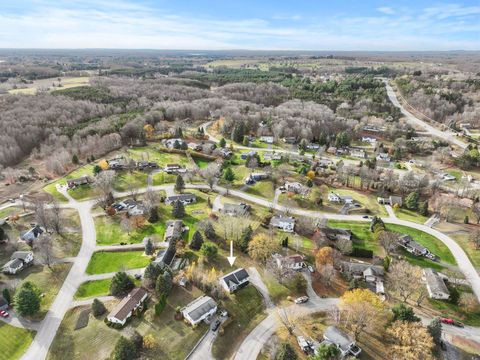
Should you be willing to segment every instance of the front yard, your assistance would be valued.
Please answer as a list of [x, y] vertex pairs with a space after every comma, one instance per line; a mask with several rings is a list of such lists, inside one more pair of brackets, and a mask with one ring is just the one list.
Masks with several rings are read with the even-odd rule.
[[116, 272], [124, 270], [143, 268], [147, 266], [150, 261], [150, 256], [145, 256], [143, 251], [108, 252], [98, 251], [93, 254], [87, 268], [86, 273], [89, 274], [98, 274]]
[[21, 357], [28, 348], [33, 339], [35, 333], [31, 331], [24, 329], [16, 327], [11, 326], [3, 322], [0, 322], [0, 347], [1, 351], [0, 355], [0, 359], [9, 360], [13, 360], [20, 359]]

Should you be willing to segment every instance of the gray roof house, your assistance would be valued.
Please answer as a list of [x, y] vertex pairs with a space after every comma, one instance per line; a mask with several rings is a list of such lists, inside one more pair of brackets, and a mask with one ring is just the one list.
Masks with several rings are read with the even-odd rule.
[[185, 307], [181, 311], [186, 321], [187, 321], [193, 326], [195, 326], [208, 317], [214, 314], [217, 310], [217, 304], [211, 297], [207, 296], [201, 296], [190, 303]]
[[20, 239], [26, 242], [31, 242], [38, 238], [39, 234], [40, 235], [45, 231], [38, 225], [34, 225], [31, 229], [25, 232], [20, 235]]
[[124, 298], [117, 305], [110, 313], [107, 317], [108, 321], [119, 324], [123, 326], [132, 315], [134, 311], [140, 307], [144, 303], [148, 296], [148, 292], [144, 288], [140, 287], [134, 289]]
[[225, 203], [222, 210], [223, 213], [232, 216], [244, 216], [248, 215], [250, 210], [250, 206], [244, 203], [236, 204], [229, 203]]
[[233, 271], [223, 276], [219, 280], [221, 285], [227, 292], [232, 293], [238, 289], [245, 286], [249, 283], [249, 275], [244, 268], [240, 268]]
[[270, 225], [276, 228], [278, 228], [284, 231], [285, 232], [292, 232], [294, 231], [295, 223], [295, 219], [292, 217], [285, 216], [281, 215], [275, 215], [271, 218]]
[[15, 274], [19, 272], [29, 265], [33, 263], [34, 259], [34, 254], [30, 251], [16, 251], [11, 255], [10, 260], [3, 267], [3, 272], [7, 274]]
[[325, 329], [324, 336], [324, 341], [321, 343], [329, 345], [331, 344], [336, 345], [339, 350], [342, 357], [351, 356], [357, 356], [361, 353], [361, 349], [357, 346], [354, 340], [347, 334], [338, 328], [334, 326], [330, 326]]
[[163, 249], [158, 251], [156, 258], [153, 262], [153, 263], [167, 266], [172, 267], [173, 260], [175, 259], [176, 251], [176, 245], [175, 243], [171, 243], [167, 249]]
[[329, 240], [351, 240], [352, 236], [352, 234], [351, 230], [345, 229], [331, 228], [327, 227], [322, 229], [322, 231]]
[[192, 203], [196, 201], [196, 197], [194, 194], [190, 193], [186, 193], [182, 194], [174, 195], [168, 197], [164, 200], [166, 205], [170, 205], [174, 203], [175, 201], [179, 201], [183, 203], [184, 205]]
[[426, 268], [423, 272], [424, 272], [424, 276], [423, 276], [430, 298], [443, 300], [447, 300], [451, 297], [448, 289], [443, 278], [434, 270], [430, 268]]

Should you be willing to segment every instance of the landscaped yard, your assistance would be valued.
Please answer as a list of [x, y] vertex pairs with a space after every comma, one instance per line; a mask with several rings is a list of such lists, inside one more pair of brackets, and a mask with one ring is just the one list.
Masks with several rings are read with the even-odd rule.
[[480, 250], [475, 249], [475, 248], [469, 239], [469, 235], [465, 234], [453, 234], [449, 236], [451, 236], [462, 248], [467, 254], [473, 264], [476, 268], [480, 268]]
[[[109, 290], [111, 282], [111, 279], [104, 279], [98, 280], [88, 281], [81, 284], [77, 291], [74, 298], [80, 300], [85, 299], [109, 295]], [[141, 280], [134, 279], [132, 278], [135, 284], [138, 286], [141, 284]]]
[[[68, 201], [65, 197], [56, 190], [56, 184], [66, 185], [67, 180], [78, 178], [84, 176], [84, 175], [93, 176], [93, 170], [94, 164], [87, 164], [73, 171], [67, 175], [55, 181], [50, 183], [43, 188], [43, 190], [50, 194], [60, 201]], [[88, 185], [82, 185], [68, 191], [71, 196], [76, 199], [81, 200], [93, 196], [93, 188]]]
[[28, 348], [33, 339], [35, 333], [31, 331], [24, 329], [16, 327], [11, 326], [5, 323], [0, 321], [0, 359], [5, 360], [15, 360], [20, 358]]
[[254, 185], [249, 186], [245, 191], [246, 192], [253, 195], [271, 200], [273, 200], [275, 194], [274, 191], [273, 183], [271, 181], [267, 180], [257, 181]]
[[395, 215], [400, 219], [414, 222], [418, 223], [423, 224], [428, 220], [428, 217], [423, 216], [418, 213], [417, 212], [402, 208], [398, 208], [400, 209], [395, 209]]
[[369, 228], [369, 223], [365, 222], [354, 222], [344, 221], [328, 220], [328, 226], [335, 228], [341, 228], [351, 230], [354, 238], [353, 241], [354, 247], [366, 249], [371, 250], [376, 254], [383, 255], [383, 250], [378, 243], [373, 240], [373, 235]]
[[94, 253], [90, 261], [86, 271], [89, 274], [97, 274], [115, 272], [123, 270], [143, 268], [147, 266], [150, 261], [150, 257], [145, 256], [143, 251], [110, 252], [99, 251]]

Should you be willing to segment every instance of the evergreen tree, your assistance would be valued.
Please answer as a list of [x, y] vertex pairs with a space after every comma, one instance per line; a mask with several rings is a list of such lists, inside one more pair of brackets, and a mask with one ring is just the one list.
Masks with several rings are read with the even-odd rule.
[[216, 233], [214, 228], [211, 222], [207, 222], [205, 227], [204, 232], [206, 238], [213, 241], [214, 240], [216, 239]]
[[175, 132], [174, 137], [177, 138], [183, 138], [183, 132], [182, 128], [178, 127], [175, 130]]
[[202, 236], [200, 232], [197, 229], [193, 235], [192, 240], [190, 243], [189, 247], [194, 250], [200, 250], [200, 249], [202, 246], [204, 241]]
[[221, 138], [219, 142], [219, 146], [222, 148], [225, 148], [226, 144], [226, 140], [223, 138]]
[[393, 306], [392, 311], [394, 315], [392, 320], [393, 322], [398, 320], [402, 321], [413, 322], [419, 322], [420, 318], [415, 315], [413, 308], [406, 305], [402, 303]]
[[75, 154], [72, 156], [72, 163], [74, 164], [78, 164], [79, 162], [78, 156]]
[[238, 244], [239, 247], [242, 252], [247, 252], [249, 243], [251, 241], [253, 234], [253, 230], [249, 224], [243, 231]]
[[201, 248], [201, 253], [210, 261], [212, 261], [217, 256], [218, 252], [218, 248], [214, 243], [210, 242], [204, 242]]
[[124, 296], [128, 294], [135, 286], [133, 280], [124, 272], [117, 272], [112, 279], [110, 286], [110, 294], [114, 296]]
[[92, 314], [96, 317], [103, 315], [106, 311], [107, 310], [103, 303], [99, 300], [95, 298], [92, 303]]
[[17, 292], [14, 299], [15, 307], [16, 311], [22, 316], [32, 316], [36, 314], [40, 309], [41, 298], [40, 297], [40, 292], [36, 286], [30, 282], [26, 281]]
[[159, 218], [158, 211], [158, 207], [156, 206], [154, 206], [150, 208], [149, 212], [149, 216], [148, 220], [150, 223], [154, 223], [158, 222]]
[[429, 332], [432, 337], [434, 342], [438, 344], [441, 340], [442, 330], [442, 324], [439, 318], [435, 318], [427, 327], [428, 332]]
[[102, 170], [102, 169], [99, 165], [95, 165], [93, 168], [93, 174], [95, 175], [99, 174]]
[[0, 229], [0, 240], [4, 240], [6, 237], [6, 235], [4, 230], [1, 226]]
[[164, 295], [168, 296], [171, 290], [173, 285], [173, 281], [172, 276], [169, 271], [164, 271], [163, 273], [159, 275], [156, 281], [156, 283], [155, 288], [158, 295]]
[[227, 167], [224, 173], [224, 179], [229, 182], [233, 182], [235, 179], [235, 175], [233, 171], [230, 167]]
[[428, 216], [429, 215], [428, 208], [428, 201], [424, 201], [419, 204], [419, 206], [418, 210], [420, 214], [424, 216]]
[[145, 254], [148, 255], [152, 255], [154, 251], [154, 247], [152, 242], [150, 238], [148, 238], [146, 243], [145, 246]]
[[173, 204], [172, 212], [172, 216], [178, 219], [185, 217], [186, 213], [185, 214], [185, 209], [183, 203], [179, 201], [175, 201]]
[[405, 202], [406, 207], [410, 210], [416, 210], [418, 209], [419, 201], [419, 193], [414, 191], [407, 195]]
[[298, 355], [296, 354], [295, 349], [289, 344], [291, 343], [282, 343], [275, 357], [275, 360], [296, 360], [298, 359]]
[[134, 343], [130, 340], [122, 336], [117, 342], [114, 349], [112, 359], [115, 360], [129, 360], [136, 359], [138, 356], [138, 351]]
[[177, 150], [181, 149], [181, 145], [179, 141], [177, 140], [176, 139], [173, 145], [173, 148]]
[[175, 184], [175, 191], [180, 192], [182, 192], [184, 190], [185, 186], [185, 184], [182, 176], [181, 175], [177, 175], [176, 181]]
[[326, 345], [328, 344], [322, 344], [317, 350], [317, 355], [313, 356], [311, 360], [331, 360], [338, 359], [340, 352], [338, 348], [334, 345], [332, 344]]
[[143, 337], [138, 331], [134, 330], [132, 335], [131, 340], [133, 343], [138, 352], [139, 351], [142, 349], [143, 345]]
[[245, 146], [249, 146], [249, 140], [248, 136], [244, 136], [243, 139], [242, 144]]
[[4, 299], [10, 306], [11, 303], [11, 299], [12, 301], [10, 292], [8, 289], [9, 288], [4, 288], [2, 292], [2, 295]]

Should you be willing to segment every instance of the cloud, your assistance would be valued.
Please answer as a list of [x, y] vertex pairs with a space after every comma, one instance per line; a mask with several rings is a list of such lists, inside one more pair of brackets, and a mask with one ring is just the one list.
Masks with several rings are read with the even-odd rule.
[[381, 7], [377, 8], [378, 11], [385, 14], [390, 15], [394, 14], [396, 12], [390, 7]]

